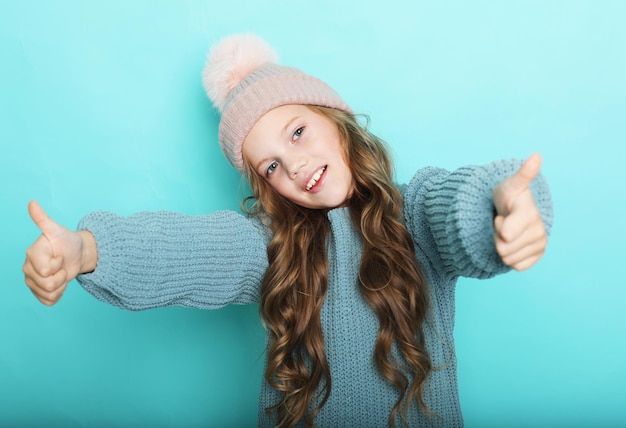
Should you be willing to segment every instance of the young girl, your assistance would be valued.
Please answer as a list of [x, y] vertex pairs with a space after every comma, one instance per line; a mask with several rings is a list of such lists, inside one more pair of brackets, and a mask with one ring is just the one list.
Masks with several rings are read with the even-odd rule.
[[227, 158], [250, 182], [254, 195], [246, 200], [246, 215], [225, 211], [197, 217], [167, 212], [140, 213], [126, 218], [105, 212], [94, 212], [83, 218], [76, 233], [57, 224], [33, 201], [29, 206], [30, 215], [43, 233], [28, 250], [24, 266], [25, 282], [40, 301], [48, 306], [57, 302], [73, 278], [98, 299], [131, 311], [173, 305], [211, 309], [230, 304], [258, 303], [267, 333], [266, 364], [259, 405], [259, 426], [378, 427], [389, 425], [461, 426], [463, 422], [458, 397], [453, 335], [455, 282], [460, 275], [487, 279], [508, 269], [527, 270], [543, 256], [552, 219], [551, 199], [545, 181], [538, 175], [541, 159], [535, 154], [524, 163], [503, 160], [483, 167], [467, 167], [451, 172], [435, 168], [420, 169], [408, 185], [394, 185], [390, 158], [382, 141], [367, 131], [343, 100], [325, 83], [296, 69], [278, 65], [270, 47], [253, 35], [236, 35], [225, 39], [212, 49], [202, 78], [209, 96], [222, 114], [218, 139]]

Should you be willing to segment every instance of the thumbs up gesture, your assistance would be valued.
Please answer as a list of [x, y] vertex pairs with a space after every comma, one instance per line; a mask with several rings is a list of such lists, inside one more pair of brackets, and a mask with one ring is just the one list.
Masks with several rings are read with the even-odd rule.
[[539, 172], [542, 160], [539, 154], [533, 154], [525, 161], [515, 174], [507, 178], [493, 189], [493, 198], [497, 214], [494, 220], [496, 250], [505, 264], [518, 271], [528, 269], [533, 265], [543, 256], [547, 243], [547, 236], [542, 218], [536, 205], [529, 186]]
[[92, 271], [95, 267], [97, 260], [97, 253], [95, 240], [92, 234], [86, 231], [73, 232], [51, 220], [37, 202], [33, 201], [28, 206], [30, 217], [43, 234], [29, 247], [26, 253], [26, 258], [23, 268], [25, 282], [39, 301], [44, 304], [50, 306], [58, 302], [66, 288], [68, 283], [80, 273]]

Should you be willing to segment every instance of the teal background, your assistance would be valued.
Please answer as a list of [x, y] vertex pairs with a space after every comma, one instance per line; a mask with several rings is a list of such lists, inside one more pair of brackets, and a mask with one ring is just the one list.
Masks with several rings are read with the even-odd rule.
[[547, 253], [536, 268], [487, 281], [461, 280], [458, 287], [456, 336], [462, 406], [468, 427], [626, 427], [626, 289], [623, 273], [625, 228], [626, 2], [618, 1], [286, 1], [10, 1], [0, 0], [0, 240], [0, 426], [127, 427], [255, 426], [262, 363], [263, 338], [256, 307], [230, 307], [212, 312], [173, 307], [131, 314], [95, 301], [73, 281], [60, 303], [50, 309], [37, 302], [24, 284], [21, 269], [25, 250], [38, 235], [25, 207], [34, 198], [59, 222], [72, 228], [90, 210], [105, 209], [124, 214], [161, 208], [195, 214], [238, 208], [246, 186], [223, 158], [216, 142], [218, 118], [202, 91], [200, 74], [208, 47], [228, 33], [254, 31], [276, 46], [283, 64], [296, 66], [329, 82], [358, 111], [371, 115], [373, 129], [390, 143], [396, 158], [398, 181], [407, 181], [417, 168], [431, 164], [448, 168], [540, 152], [555, 201], [555, 223]]

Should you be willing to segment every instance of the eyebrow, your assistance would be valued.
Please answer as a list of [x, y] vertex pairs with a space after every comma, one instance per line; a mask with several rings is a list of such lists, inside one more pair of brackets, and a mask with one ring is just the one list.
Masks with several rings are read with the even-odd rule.
[[282, 131], [282, 135], [284, 135], [288, 130], [292, 124], [294, 122], [300, 118], [300, 116], [295, 116], [288, 120], [288, 121]]
[[261, 165], [267, 162], [267, 160], [268, 159], [264, 158], [257, 163], [256, 168], [257, 173], [261, 173], [260, 172]]

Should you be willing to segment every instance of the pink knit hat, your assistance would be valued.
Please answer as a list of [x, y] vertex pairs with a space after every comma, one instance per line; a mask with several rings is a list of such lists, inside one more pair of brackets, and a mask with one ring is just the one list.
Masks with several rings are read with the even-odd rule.
[[277, 65], [277, 54], [265, 41], [252, 34], [237, 34], [225, 38], [213, 47], [209, 53], [202, 77], [203, 85], [209, 97], [218, 111], [222, 114], [219, 129], [219, 142], [226, 157], [235, 168], [243, 173], [242, 145], [245, 138], [257, 121], [267, 112], [282, 105], [293, 104], [302, 104], [329, 107], [350, 112], [350, 108], [329, 85], [314, 77], [310, 76], [295, 68]]

